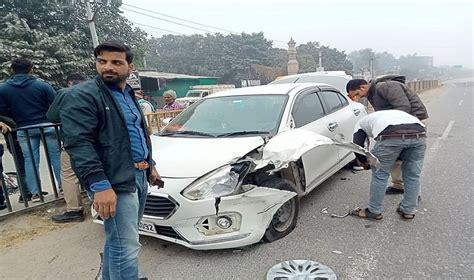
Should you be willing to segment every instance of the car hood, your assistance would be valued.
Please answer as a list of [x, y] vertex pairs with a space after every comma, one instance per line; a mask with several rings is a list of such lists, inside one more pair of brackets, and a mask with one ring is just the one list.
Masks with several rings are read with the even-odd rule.
[[160, 136], [152, 135], [151, 138], [153, 150], [153, 158], [156, 163], [156, 167], [159, 173], [162, 177], [183, 178], [192, 178], [199, 177], [217, 168], [241, 158], [253, 150], [263, 145], [264, 141], [261, 136], [249, 137], [215, 138], [201, 138]]

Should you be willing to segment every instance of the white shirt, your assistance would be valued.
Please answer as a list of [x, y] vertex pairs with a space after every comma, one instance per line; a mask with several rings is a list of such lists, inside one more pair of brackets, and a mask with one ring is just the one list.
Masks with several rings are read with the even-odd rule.
[[424, 127], [425, 126], [418, 118], [403, 111], [397, 110], [381, 110], [369, 114], [357, 122], [355, 128], [354, 132], [356, 132], [361, 128], [369, 137], [373, 138], [377, 137], [380, 133], [390, 125], [413, 124], [419, 124]]

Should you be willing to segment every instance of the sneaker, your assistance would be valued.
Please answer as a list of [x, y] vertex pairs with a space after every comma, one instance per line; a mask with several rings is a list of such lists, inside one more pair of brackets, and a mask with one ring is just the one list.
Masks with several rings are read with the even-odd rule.
[[354, 171], [360, 171], [364, 170], [364, 167], [362, 166], [354, 166], [352, 167]]
[[391, 186], [386, 189], [386, 194], [389, 195], [403, 194], [404, 193], [404, 189], [396, 188], [392, 186]]
[[[34, 194], [31, 198], [31, 201], [35, 203], [37, 202], [41, 202], [40, 196], [37, 193], [35, 196]], [[44, 199], [44, 196], [48, 195], [48, 192], [44, 191], [41, 192]]]
[[41, 202], [40, 196], [37, 194], [36, 194], [31, 197], [31, 201], [35, 203], [37, 202]]
[[64, 214], [53, 215], [52, 217], [52, 221], [58, 223], [80, 222], [84, 221], [84, 215], [82, 210], [78, 211], [69, 211], [62, 213]]

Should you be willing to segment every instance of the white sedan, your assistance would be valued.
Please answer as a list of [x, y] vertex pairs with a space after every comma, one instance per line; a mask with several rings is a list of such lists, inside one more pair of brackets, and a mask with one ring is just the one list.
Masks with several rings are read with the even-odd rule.
[[140, 233], [201, 250], [240, 247], [264, 240], [270, 242], [288, 235], [296, 226], [299, 208], [299, 197], [304, 196], [355, 158], [352, 151], [335, 144], [331, 139], [342, 142], [351, 140], [355, 123], [366, 114], [365, 106], [353, 102], [329, 85], [312, 83], [271, 85], [228, 90], [207, 97], [192, 105], [171, 121], [159, 134], [151, 136], [154, 156], [158, 170], [164, 182], [164, 188], [150, 187], [143, 219], [140, 225]]

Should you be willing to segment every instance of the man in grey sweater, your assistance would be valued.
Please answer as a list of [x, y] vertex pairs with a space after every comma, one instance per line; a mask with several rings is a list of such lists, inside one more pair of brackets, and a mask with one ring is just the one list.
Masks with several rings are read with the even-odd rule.
[[[417, 94], [412, 91], [403, 83], [397, 80], [393, 80], [386, 77], [382, 77], [369, 84], [365, 79], [354, 79], [348, 82], [347, 89], [349, 97], [355, 96], [362, 97], [366, 96], [375, 111], [384, 110], [392, 110], [390, 109], [400, 110], [415, 116], [420, 120], [425, 120], [429, 117], [425, 106]], [[400, 194], [404, 193], [404, 187], [402, 178], [401, 167], [402, 162], [398, 159], [394, 165], [391, 172], [392, 182], [392, 186], [388, 187], [386, 193], [389, 194]]]

